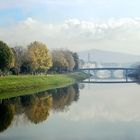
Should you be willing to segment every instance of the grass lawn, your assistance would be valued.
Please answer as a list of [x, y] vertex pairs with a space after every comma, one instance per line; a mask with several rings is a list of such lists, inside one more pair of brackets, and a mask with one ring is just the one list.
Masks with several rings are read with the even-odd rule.
[[85, 79], [87, 75], [83, 73], [78, 72], [76, 73], [67, 74], [45, 75], [35, 75], [37, 76], [31, 75], [21, 75], [17, 76], [9, 75], [11, 76], [0, 77], [0, 99], [8, 98], [18, 96], [27, 94], [31, 94], [46, 90], [55, 88], [62, 87], [66, 86], [75, 82], [75, 81]]

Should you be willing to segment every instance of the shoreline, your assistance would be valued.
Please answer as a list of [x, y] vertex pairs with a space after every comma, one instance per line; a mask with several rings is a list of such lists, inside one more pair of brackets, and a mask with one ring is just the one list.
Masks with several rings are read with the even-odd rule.
[[82, 80], [86, 79], [88, 76], [88, 75], [82, 72], [77, 72], [73, 73], [63, 74], [45, 75], [35, 75], [37, 76], [30, 75], [23, 75], [15, 76], [11, 75], [3, 77], [0, 77], [0, 99], [3, 99], [15, 97], [25, 95], [32, 94], [47, 90], [64, 87], [75, 83]]

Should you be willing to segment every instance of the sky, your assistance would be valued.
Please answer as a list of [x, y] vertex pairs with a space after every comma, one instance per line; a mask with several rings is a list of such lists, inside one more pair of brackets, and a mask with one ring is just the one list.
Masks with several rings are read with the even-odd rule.
[[133, 54], [139, 54], [140, 50], [140, 7], [139, 9], [140, 1], [138, 0], [0, 0], [0, 40], [2, 40], [12, 47], [18, 45], [22, 46], [26, 46], [30, 43], [36, 40], [43, 42], [51, 49], [58, 48], [65, 48], [69, 49], [73, 51], [80, 51], [94, 49], [107, 50], [111, 51], [128, 53]]

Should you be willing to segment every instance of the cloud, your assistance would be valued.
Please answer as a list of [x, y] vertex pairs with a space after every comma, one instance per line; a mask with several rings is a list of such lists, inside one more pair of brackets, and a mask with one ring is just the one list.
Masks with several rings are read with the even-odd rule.
[[[69, 120], [78, 122], [85, 122], [83, 121], [90, 122], [99, 122], [103, 121], [112, 122], [140, 122], [140, 115], [139, 104], [140, 106], [139, 97], [139, 85], [137, 85], [133, 84], [131, 88], [129, 86], [131, 85], [125, 85], [119, 86], [121, 85], [116, 85], [111, 88], [109, 88], [110, 86], [111, 85], [107, 86], [94, 85], [94, 87], [88, 87], [91, 85], [86, 86], [85, 89], [81, 90], [80, 99], [77, 103], [71, 105], [69, 111], [65, 112], [60, 112], [59, 115], [60, 116], [65, 120]], [[121, 88], [121, 92], [117, 91]]]
[[25, 45], [35, 40], [39, 40], [43, 42], [47, 43], [49, 48], [68, 48], [72, 50], [76, 50], [76, 51], [96, 48], [97, 49], [116, 51], [129, 53], [133, 53], [135, 54], [139, 52], [140, 50], [139, 43], [140, 45], [140, 18], [133, 18], [109, 19], [105, 21], [97, 20], [93, 21], [87, 21], [76, 19], [69, 19], [64, 21], [66, 22], [59, 24], [50, 24], [40, 21], [34, 19], [30, 17], [23, 21], [22, 21], [15, 25], [10, 27], [0, 27], [0, 38], [12, 46], [16, 44]]

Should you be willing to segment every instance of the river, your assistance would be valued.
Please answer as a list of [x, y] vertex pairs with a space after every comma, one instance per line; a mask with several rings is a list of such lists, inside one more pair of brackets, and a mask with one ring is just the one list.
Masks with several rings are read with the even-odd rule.
[[124, 84], [87, 84], [79, 83], [71, 86], [59, 89], [51, 90], [37, 94], [19, 97], [3, 100], [0, 101], [0, 140], [139, 140], [140, 138], [140, 85], [134, 83]]

